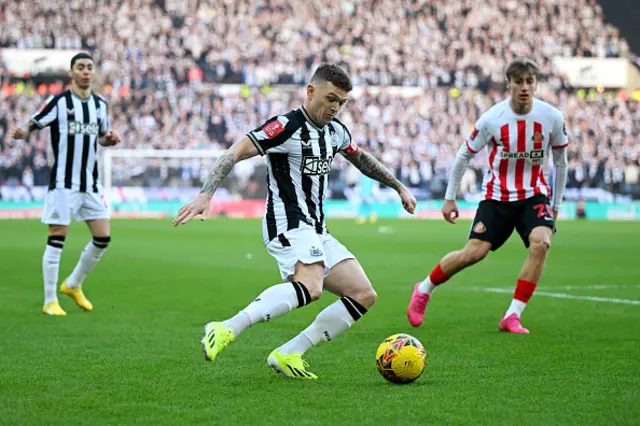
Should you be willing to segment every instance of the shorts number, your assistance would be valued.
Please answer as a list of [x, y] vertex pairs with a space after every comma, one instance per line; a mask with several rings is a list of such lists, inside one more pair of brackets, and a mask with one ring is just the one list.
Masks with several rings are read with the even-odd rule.
[[552, 217], [553, 215], [552, 209], [550, 205], [548, 204], [537, 204], [533, 206], [534, 210], [538, 210], [538, 218], [548, 216]]

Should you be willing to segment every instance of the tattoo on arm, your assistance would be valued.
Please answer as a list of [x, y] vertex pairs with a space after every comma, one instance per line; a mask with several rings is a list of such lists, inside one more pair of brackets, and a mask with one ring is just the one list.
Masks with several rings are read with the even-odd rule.
[[210, 171], [205, 181], [201, 190], [201, 194], [207, 194], [212, 196], [221, 182], [229, 173], [235, 164], [235, 157], [233, 153], [227, 151], [220, 156]]
[[387, 169], [384, 165], [380, 163], [377, 159], [370, 154], [360, 149], [355, 155], [345, 157], [365, 175], [371, 178], [396, 190], [398, 190], [402, 185]]

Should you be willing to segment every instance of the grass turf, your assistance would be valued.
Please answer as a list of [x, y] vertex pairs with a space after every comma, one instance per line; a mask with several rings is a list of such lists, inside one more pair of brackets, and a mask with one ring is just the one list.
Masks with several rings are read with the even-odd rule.
[[[331, 220], [330, 231], [357, 255], [379, 294], [378, 304], [346, 334], [310, 351], [307, 358], [320, 381], [299, 382], [276, 375], [265, 367], [268, 352], [304, 329], [321, 309], [336, 299], [328, 293], [317, 303], [248, 330], [212, 363], [204, 363], [199, 342], [205, 322], [232, 316], [263, 289], [280, 281], [275, 262], [262, 247], [260, 221], [217, 219], [173, 229], [167, 220], [112, 221], [112, 245], [83, 288], [96, 307], [93, 313], [80, 312], [69, 298], [59, 295], [68, 317], [54, 318], [42, 315], [41, 255], [46, 241], [45, 227], [36, 221], [0, 221], [0, 289], [1, 311], [0, 424], [249, 424], [272, 425], [375, 424], [634, 424], [640, 416], [639, 305], [534, 296], [522, 321], [533, 333], [524, 337], [497, 332], [498, 320], [512, 296], [474, 291], [473, 287], [512, 287], [527, 253], [515, 233], [508, 244], [476, 266], [460, 273], [435, 293], [422, 328], [414, 329], [406, 320], [405, 309], [413, 284], [424, 277], [446, 252], [462, 247], [470, 223], [454, 225], [430, 221], [387, 221], [357, 226], [351, 221]], [[637, 258], [640, 225], [629, 222], [561, 222], [539, 291], [640, 301], [640, 269]], [[389, 385], [377, 372], [374, 361], [375, 349], [384, 338], [400, 331], [420, 338], [428, 353], [427, 371], [417, 382], [407, 386]], [[90, 235], [82, 223], [72, 225], [63, 254], [60, 273], [61, 280], [70, 273]]]

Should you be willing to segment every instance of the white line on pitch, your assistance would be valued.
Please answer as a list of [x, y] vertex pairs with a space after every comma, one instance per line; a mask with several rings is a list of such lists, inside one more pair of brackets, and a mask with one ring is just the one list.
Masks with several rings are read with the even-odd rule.
[[557, 290], [598, 290], [602, 289], [625, 288], [640, 288], [640, 284], [620, 284], [622, 285], [615, 284], [605, 285], [589, 285], [583, 286], [585, 285], [575, 286], [560, 286], [558, 287], [554, 286], [550, 288]]
[[[611, 298], [584, 296], [574, 295], [562, 293], [555, 293], [540, 291], [533, 293], [537, 296], [544, 296], [554, 298], [565, 299], [584, 300], [597, 302], [614, 303], [619, 304], [640, 305], [640, 300], [634, 300]], [[512, 294], [514, 290], [513, 289], [499, 288], [469, 287], [463, 288], [472, 291], [507, 294]]]

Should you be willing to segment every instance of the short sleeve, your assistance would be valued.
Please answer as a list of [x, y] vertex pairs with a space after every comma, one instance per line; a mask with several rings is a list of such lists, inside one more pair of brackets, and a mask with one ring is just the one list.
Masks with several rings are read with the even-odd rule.
[[346, 156], [350, 156], [355, 154], [358, 152], [359, 148], [355, 141], [352, 139], [351, 135], [346, 126], [339, 121], [334, 118], [330, 125], [334, 132], [334, 140], [336, 141], [337, 151], [342, 153]]
[[103, 136], [107, 134], [111, 129], [111, 123], [108, 114], [108, 107], [106, 102], [100, 102], [100, 110], [99, 108], [100, 113], [99, 117], [100, 123], [100, 127], [99, 136]]
[[58, 113], [57, 109], [57, 105], [58, 97], [50, 96], [45, 102], [39, 111], [31, 116], [30, 120], [35, 123], [38, 128], [42, 129], [50, 125], [57, 120]]
[[264, 155], [268, 153], [283, 152], [283, 145], [293, 134], [297, 130], [294, 123], [286, 116], [280, 115], [267, 120], [264, 124], [246, 134], [259, 151], [260, 155]]

